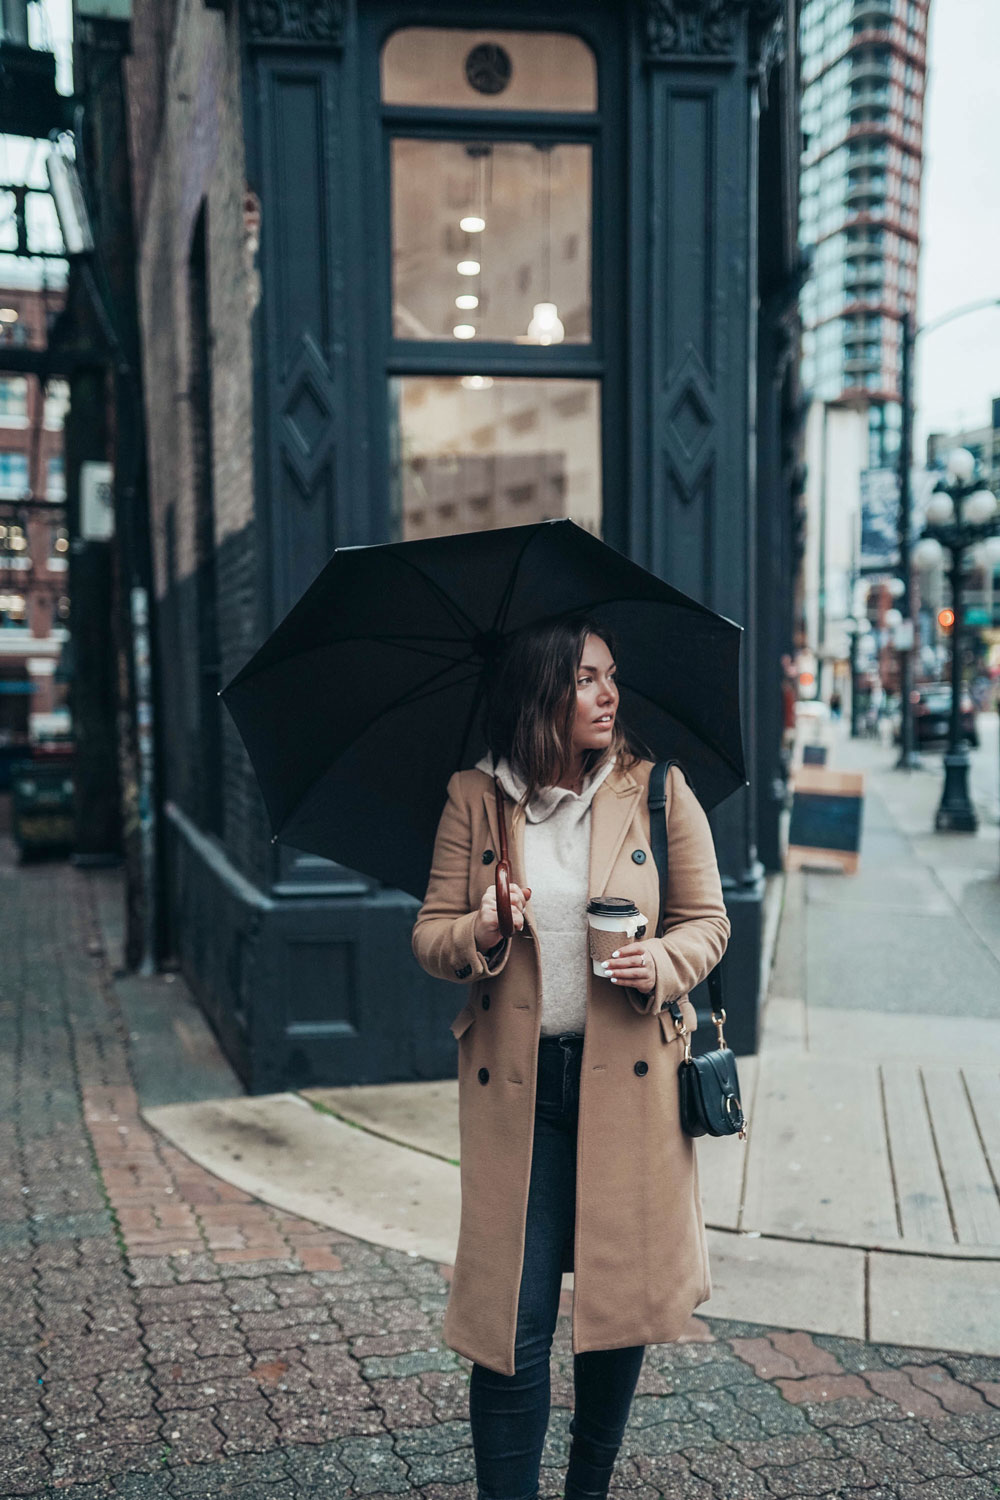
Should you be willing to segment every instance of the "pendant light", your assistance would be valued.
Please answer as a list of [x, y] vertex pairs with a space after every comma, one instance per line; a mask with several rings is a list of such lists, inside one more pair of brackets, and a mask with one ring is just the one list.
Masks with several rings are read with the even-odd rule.
[[565, 333], [564, 325], [559, 317], [557, 305], [551, 298], [551, 251], [552, 145], [536, 143], [536, 150], [543, 154], [545, 162], [544, 181], [544, 233], [543, 256], [544, 280], [544, 299], [534, 304], [527, 330], [528, 340], [543, 345], [562, 343]]

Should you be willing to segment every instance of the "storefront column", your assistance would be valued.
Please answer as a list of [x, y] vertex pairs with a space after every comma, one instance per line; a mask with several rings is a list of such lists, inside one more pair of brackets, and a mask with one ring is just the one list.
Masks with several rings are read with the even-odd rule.
[[[757, 605], [756, 424], [758, 282], [757, 207], [760, 88], [763, 74], [778, 50], [783, 7], [775, 0], [648, 0], [637, 20], [634, 76], [643, 78], [633, 118], [631, 238], [635, 271], [632, 311], [635, 405], [632, 413], [634, 476], [626, 542], [631, 554], [674, 584], [747, 627], [742, 654], [743, 729], [748, 768], [755, 762], [757, 683], [755, 644], [752, 637]], [[757, 850], [755, 797], [746, 789], [731, 797], [712, 818], [733, 933], [725, 970], [729, 1042], [739, 1052], [756, 1046], [764, 878]]]

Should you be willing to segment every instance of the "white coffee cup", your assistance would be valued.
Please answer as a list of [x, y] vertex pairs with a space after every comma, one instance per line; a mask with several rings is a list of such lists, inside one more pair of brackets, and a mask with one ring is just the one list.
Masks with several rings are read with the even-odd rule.
[[600, 977], [607, 977], [601, 964], [622, 944], [632, 942], [645, 935], [648, 919], [629, 898], [599, 897], [590, 901], [586, 910], [589, 930], [589, 946], [593, 972]]

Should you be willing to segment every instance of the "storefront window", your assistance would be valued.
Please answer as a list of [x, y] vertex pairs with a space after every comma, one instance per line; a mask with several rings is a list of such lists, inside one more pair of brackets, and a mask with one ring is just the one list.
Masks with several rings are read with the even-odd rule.
[[13, 375], [0, 375], [0, 426], [26, 426], [28, 414], [27, 403], [27, 377]]
[[497, 340], [547, 345], [590, 341], [590, 257], [591, 149], [588, 145], [523, 142], [463, 142], [398, 138], [392, 141], [393, 332], [400, 339]]
[[53, 378], [48, 381], [45, 388], [44, 411], [44, 425], [48, 430], [62, 430], [69, 407], [69, 384], [65, 380]]
[[601, 531], [600, 383], [590, 380], [530, 379], [468, 375], [460, 377], [397, 377], [390, 382], [390, 410], [394, 426], [392, 484], [397, 535], [406, 540], [451, 533], [519, 525], [567, 516], [596, 535]]
[[540, 32], [488, 31], [409, 26], [394, 33], [386, 43], [382, 58], [382, 96], [385, 103], [397, 105], [590, 112], [598, 105], [595, 57], [584, 41], [572, 35]]
[[593, 163], [601, 141], [594, 54], [580, 38], [570, 35], [408, 27], [391, 35], [382, 52], [382, 76], [391, 237], [391, 340], [388, 379], [389, 480], [393, 533], [404, 540], [569, 517], [597, 535], [602, 524], [601, 369], [593, 303]]

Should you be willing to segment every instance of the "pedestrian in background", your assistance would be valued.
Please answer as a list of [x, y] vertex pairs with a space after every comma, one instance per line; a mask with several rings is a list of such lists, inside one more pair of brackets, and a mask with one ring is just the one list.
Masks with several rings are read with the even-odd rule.
[[[659, 883], [649, 841], [648, 781], [652, 767], [619, 719], [614, 639], [599, 623], [579, 618], [531, 628], [512, 638], [497, 666], [489, 710], [489, 756], [450, 778], [427, 891], [413, 931], [414, 954], [428, 973], [453, 981], [472, 981], [470, 998], [451, 1024], [459, 1049], [462, 1214], [456, 1261], [443, 1331], [448, 1345], [472, 1361], [469, 1408], [480, 1500], [533, 1500], [550, 1411], [550, 1356], [563, 1270], [574, 1270], [572, 1336], [575, 1400], [565, 1500], [606, 1497], [647, 1344], [673, 1341], [712, 1291], [693, 1142], [680, 1128], [677, 1075], [684, 1048], [666, 1006], [677, 999], [689, 1032], [697, 1025], [688, 992], [718, 964], [730, 933], [708, 818], [676, 765], [667, 774], [669, 881], [662, 937], [653, 914], [641, 940], [622, 944], [595, 974], [588, 947], [587, 904], [598, 895], [630, 898], [643, 914], [659, 912]], [[510, 842], [514, 936], [501, 936], [494, 876], [500, 841], [494, 775], [502, 791]]]

